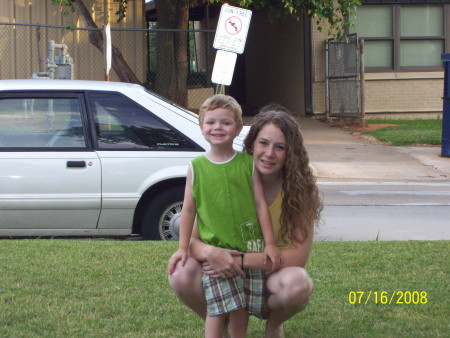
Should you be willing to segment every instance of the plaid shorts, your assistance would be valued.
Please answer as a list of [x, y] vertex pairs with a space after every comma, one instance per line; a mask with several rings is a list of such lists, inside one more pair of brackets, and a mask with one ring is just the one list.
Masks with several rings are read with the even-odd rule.
[[246, 278], [242, 278], [240, 275], [225, 279], [217, 278], [213, 278], [205, 274], [202, 277], [204, 290], [207, 303], [207, 316], [216, 316], [221, 314], [228, 313], [243, 308], [247, 310], [250, 314], [260, 318], [266, 318], [268, 314], [267, 298], [265, 294], [265, 281], [266, 275], [264, 271], [260, 270], [251, 270], [245, 269]]

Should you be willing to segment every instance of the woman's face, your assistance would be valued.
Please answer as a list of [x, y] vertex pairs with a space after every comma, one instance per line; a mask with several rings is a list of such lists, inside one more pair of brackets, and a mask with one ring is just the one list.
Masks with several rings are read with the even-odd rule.
[[278, 176], [283, 168], [286, 161], [286, 141], [284, 133], [276, 126], [272, 124], [265, 124], [256, 137], [253, 147], [253, 157], [256, 169], [264, 176]]

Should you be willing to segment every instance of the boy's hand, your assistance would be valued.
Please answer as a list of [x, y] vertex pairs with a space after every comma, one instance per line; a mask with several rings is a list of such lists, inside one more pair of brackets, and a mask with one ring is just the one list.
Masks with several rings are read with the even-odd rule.
[[213, 248], [208, 255], [208, 260], [204, 262], [202, 267], [203, 273], [207, 274], [214, 278], [230, 278], [239, 275], [245, 278], [245, 274], [241, 267], [242, 260], [241, 256], [241, 252], [235, 250], [220, 248]]
[[281, 265], [281, 260], [282, 258], [280, 250], [274, 244], [270, 244], [265, 246], [264, 255], [264, 266], [266, 263], [268, 258], [271, 260], [272, 264], [272, 272], [273, 272], [279, 269]]
[[187, 250], [182, 249], [178, 249], [171, 257], [169, 260], [168, 267], [168, 273], [171, 274], [172, 274], [175, 269], [176, 265], [179, 262], [177, 261], [181, 261], [181, 266], [184, 266], [188, 257], [188, 253]]

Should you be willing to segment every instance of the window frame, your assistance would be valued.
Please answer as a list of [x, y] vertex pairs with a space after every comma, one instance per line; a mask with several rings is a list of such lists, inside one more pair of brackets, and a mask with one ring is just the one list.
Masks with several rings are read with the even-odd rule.
[[[392, 9], [392, 37], [367, 37], [357, 36], [365, 41], [388, 41], [392, 43], [392, 55], [390, 55], [392, 62], [392, 67], [371, 67], [365, 66], [365, 71], [369, 73], [390, 72], [418, 72], [443, 71], [443, 65], [435, 66], [400, 66], [401, 44], [402, 41], [418, 41], [422, 40], [433, 41], [443, 41], [444, 45], [444, 53], [450, 53], [450, 4], [438, 1], [412, 1], [408, 2], [396, 1], [388, 1], [378, 0], [377, 2], [365, 0], [367, 1], [362, 1], [362, 6], [390, 6]], [[410, 5], [441, 5], [443, 8], [443, 36], [413, 36], [401, 37], [401, 27], [400, 23], [401, 7], [409, 6]]]

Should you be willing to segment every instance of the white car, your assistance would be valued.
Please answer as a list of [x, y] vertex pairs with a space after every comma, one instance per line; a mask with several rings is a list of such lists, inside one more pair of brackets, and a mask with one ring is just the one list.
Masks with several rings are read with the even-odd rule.
[[[1, 80], [0, 85], [0, 237], [73, 236], [127, 236], [131, 234], [141, 234], [144, 239], [177, 240], [186, 174], [189, 161], [210, 147], [201, 134], [197, 116], [150, 92], [138, 85], [124, 83], [64, 80]], [[236, 150], [242, 148], [242, 136], [235, 141]]]

